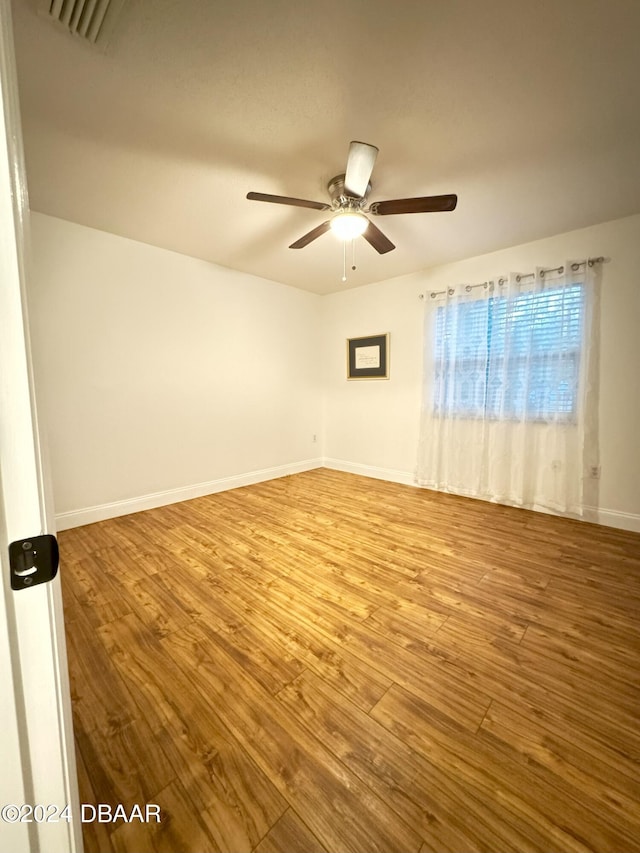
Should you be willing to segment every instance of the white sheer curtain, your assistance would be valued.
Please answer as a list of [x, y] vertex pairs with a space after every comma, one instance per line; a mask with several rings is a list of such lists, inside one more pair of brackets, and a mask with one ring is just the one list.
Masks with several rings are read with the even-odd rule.
[[499, 502], [581, 516], [590, 507], [597, 507], [597, 480], [592, 476], [598, 465], [598, 278], [590, 262], [570, 262], [555, 270], [537, 270], [535, 274], [517, 275], [480, 285], [460, 285], [437, 294], [425, 294], [425, 368], [417, 480], [423, 486]]

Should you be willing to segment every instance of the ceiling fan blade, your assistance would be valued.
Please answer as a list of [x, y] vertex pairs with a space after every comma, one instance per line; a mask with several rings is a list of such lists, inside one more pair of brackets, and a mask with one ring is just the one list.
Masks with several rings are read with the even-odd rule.
[[276, 195], [253, 192], [248, 192], [246, 199], [308, 208], [319, 210], [329, 210], [331, 205], [314, 201]]
[[378, 227], [370, 221], [367, 228], [362, 235], [379, 254], [384, 254], [396, 248], [395, 246]]
[[414, 198], [390, 200], [375, 202], [369, 206], [369, 212], [378, 215], [385, 215], [430, 212], [442, 212], [454, 210], [457, 204], [457, 195], [452, 194], [448, 195], [431, 196]]
[[354, 197], [363, 198], [366, 193], [379, 149], [373, 145], [353, 140], [350, 144], [344, 182], [345, 193]]
[[330, 221], [328, 220], [323, 223], [304, 235], [288, 247], [291, 249], [299, 249], [304, 247], [325, 233], [330, 229]]

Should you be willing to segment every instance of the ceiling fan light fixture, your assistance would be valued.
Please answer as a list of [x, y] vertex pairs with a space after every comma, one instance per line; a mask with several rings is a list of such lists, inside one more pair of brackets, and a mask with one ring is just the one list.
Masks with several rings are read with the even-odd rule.
[[345, 241], [353, 239], [362, 235], [369, 224], [367, 219], [362, 213], [355, 211], [343, 211], [335, 215], [330, 222], [330, 226], [333, 233], [341, 240]]

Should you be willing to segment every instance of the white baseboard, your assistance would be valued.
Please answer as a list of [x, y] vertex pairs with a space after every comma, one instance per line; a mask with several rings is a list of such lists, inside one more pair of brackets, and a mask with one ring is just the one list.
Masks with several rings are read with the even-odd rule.
[[[413, 473], [375, 467], [367, 465], [329, 458], [324, 458], [323, 463], [324, 467], [349, 473], [385, 480], [415, 487], [419, 487]], [[626, 512], [590, 507], [585, 507], [583, 520], [619, 529], [640, 533], [640, 515]], [[562, 514], [536, 507], [534, 511], [545, 512], [556, 515]]]
[[323, 463], [324, 467], [331, 469], [359, 475], [393, 482], [405, 485], [416, 487], [415, 476], [412, 472], [408, 472], [391, 469], [382, 468], [330, 458], [324, 458]]
[[317, 458], [223, 478], [190, 486], [177, 488], [133, 498], [62, 513], [56, 515], [57, 530], [63, 530], [162, 506], [281, 477], [302, 472], [323, 466], [323, 459]]
[[[322, 467], [410, 486], [417, 487], [413, 473], [330, 458], [316, 458], [232, 476], [207, 482], [146, 495], [139, 497], [62, 513], [56, 515], [57, 530], [63, 530], [203, 496], [297, 473]], [[626, 512], [590, 507], [585, 510], [585, 520], [628, 531], [640, 533], [640, 515]]]
[[589, 508], [589, 520], [595, 521], [599, 524], [632, 532], [640, 533], [640, 515], [636, 514], [599, 508]]

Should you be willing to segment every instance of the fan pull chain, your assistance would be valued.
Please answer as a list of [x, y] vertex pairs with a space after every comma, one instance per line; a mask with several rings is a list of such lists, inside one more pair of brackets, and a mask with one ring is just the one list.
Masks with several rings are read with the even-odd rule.
[[[347, 243], [346, 239], [343, 243], [343, 267], [342, 282], [347, 282]], [[356, 239], [350, 239], [351, 247], [351, 270], [355, 272], [357, 268], [356, 263]]]

